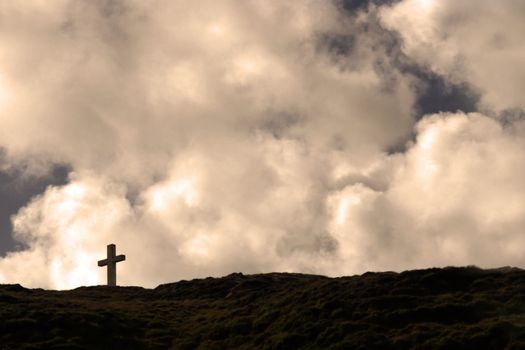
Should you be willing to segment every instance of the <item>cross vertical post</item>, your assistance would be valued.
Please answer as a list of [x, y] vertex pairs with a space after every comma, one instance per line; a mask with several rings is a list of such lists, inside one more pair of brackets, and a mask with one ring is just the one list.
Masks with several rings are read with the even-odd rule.
[[116, 263], [125, 260], [125, 255], [120, 255], [116, 256], [116, 248], [115, 244], [109, 244], [107, 247], [107, 258], [103, 260], [98, 261], [98, 266], [107, 266], [107, 286], [116, 286]]

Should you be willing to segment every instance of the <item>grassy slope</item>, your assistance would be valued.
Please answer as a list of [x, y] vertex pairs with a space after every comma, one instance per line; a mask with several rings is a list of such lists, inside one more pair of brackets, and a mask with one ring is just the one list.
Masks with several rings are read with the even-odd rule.
[[296, 274], [231, 275], [221, 278], [211, 278], [162, 285], [153, 290], [136, 287], [83, 287], [68, 291], [50, 291], [38, 289], [26, 289], [18, 285], [0, 285], [0, 349], [86, 349], [166, 349], [296, 349], [525, 349], [525, 271], [517, 269], [484, 270], [470, 267], [408, 271], [401, 273], [367, 273], [361, 276], [337, 278]]

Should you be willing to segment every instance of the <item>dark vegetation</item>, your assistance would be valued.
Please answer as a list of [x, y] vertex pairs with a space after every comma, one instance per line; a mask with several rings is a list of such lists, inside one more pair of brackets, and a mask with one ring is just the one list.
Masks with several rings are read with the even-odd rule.
[[68, 291], [54, 291], [24, 288], [19, 285], [0, 285], [0, 349], [264, 349], [525, 349], [525, 271], [513, 268], [486, 270], [469, 267], [409, 271], [401, 273], [366, 273], [360, 276], [333, 278], [309, 275], [276, 273], [257, 275], [234, 274], [221, 278], [211, 278], [161, 285], [154, 289], [135, 287], [83, 287]]

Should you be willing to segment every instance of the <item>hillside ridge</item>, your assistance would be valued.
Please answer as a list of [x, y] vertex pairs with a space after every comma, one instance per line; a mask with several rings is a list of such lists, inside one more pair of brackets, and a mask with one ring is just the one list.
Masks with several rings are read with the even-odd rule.
[[361, 275], [331, 278], [323, 276], [293, 273], [274, 273], [247, 275], [235, 273], [219, 278], [207, 278], [163, 284], [152, 289], [130, 286], [120, 287], [90, 286], [61, 291], [25, 288], [18, 284], [0, 285], [0, 349], [106, 349], [115, 348], [138, 349], [425, 349], [525, 349], [525, 270], [513, 267], [486, 269], [470, 266], [425, 269], [400, 272], [368, 272]]

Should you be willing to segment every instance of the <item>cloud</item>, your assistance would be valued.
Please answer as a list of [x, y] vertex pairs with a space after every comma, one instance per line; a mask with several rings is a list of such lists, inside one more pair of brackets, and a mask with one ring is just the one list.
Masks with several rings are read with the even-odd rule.
[[[313, 1], [298, 2], [214, 1], [196, 3], [161, 1], [154, 3], [109, 1], [87, 2], [60, 1], [48, 6], [36, 1], [2, 6], [0, 69], [2, 91], [6, 91], [0, 122], [0, 140], [12, 168], [24, 164], [28, 172], [41, 173], [57, 162], [72, 168], [68, 185], [51, 187], [14, 216], [15, 237], [29, 245], [29, 251], [11, 253], [0, 261], [3, 282], [22, 278], [25, 284], [60, 288], [93, 282], [96, 266], [86, 262], [100, 258], [104, 246], [112, 240], [130, 257], [121, 273], [123, 283], [145, 284], [233, 271], [316, 270], [319, 263], [309, 257], [333, 254], [338, 245], [326, 228], [329, 215], [324, 205], [336, 171], [368, 164], [371, 157], [407, 137], [413, 125], [411, 107], [414, 97], [411, 78], [391, 67], [388, 83], [377, 68], [376, 61], [388, 68], [378, 32], [365, 33], [364, 21], [346, 17], [334, 3]], [[328, 37], [354, 37], [351, 55], [339, 55], [326, 41]], [[83, 265], [73, 261], [75, 256], [82, 256]], [[68, 277], [81, 272], [87, 279]], [[71, 207], [71, 192], [78, 192]]]
[[395, 165], [390, 172], [393, 176], [386, 191], [376, 190], [359, 183], [350, 186], [330, 197], [333, 213], [332, 232], [341, 245], [341, 252], [345, 268], [364, 270], [408, 269], [417, 266], [439, 266], [476, 264], [484, 266], [523, 265], [525, 254], [519, 248], [525, 240], [522, 229], [524, 223], [525, 207], [523, 200], [525, 191], [522, 180], [525, 169], [525, 140], [523, 132], [525, 124], [521, 122], [505, 127], [493, 119], [479, 114], [448, 114], [430, 115], [417, 124], [417, 140], [404, 155], [391, 156], [388, 161]]
[[520, 91], [525, 88], [525, 74], [521, 68], [525, 62], [525, 47], [521, 35], [525, 27], [522, 18], [525, 7], [524, 2], [511, 0], [496, 2], [487, 0], [477, 1], [474, 10], [472, 2], [464, 1], [404, 0], [390, 7], [381, 8], [381, 18], [383, 24], [399, 33], [403, 41], [403, 51], [409, 56], [439, 74], [447, 76], [450, 81], [458, 83], [465, 82], [472, 85], [481, 92], [483, 109], [500, 111], [508, 109], [525, 107]]
[[[63, 1], [48, 5], [35, 1], [1, 6], [0, 43], [0, 92], [4, 90], [0, 118], [0, 144], [9, 166], [39, 175], [57, 163], [71, 168], [67, 185], [49, 187], [13, 216], [15, 238], [29, 246], [26, 251], [12, 252], [0, 260], [0, 283], [20, 282], [27, 286], [65, 288], [104, 282], [104, 272], [96, 266], [108, 243], [117, 243], [117, 250], [129, 258], [119, 266], [119, 283], [149, 286], [185, 278], [243, 272], [295, 271], [333, 275], [448, 264], [523, 264], [525, 258], [513, 245], [523, 240], [519, 233], [521, 212], [522, 124], [518, 119], [503, 127], [495, 120], [481, 114], [437, 114], [416, 123], [413, 108], [421, 82], [398, 68], [390, 36], [377, 24], [377, 6], [348, 17], [336, 3], [315, 1], [245, 1], [173, 2], [109, 1], [83, 2]], [[414, 132], [417, 136], [404, 153], [390, 154], [386, 151], [408, 140]], [[496, 246], [500, 253], [495, 256], [487, 253]]]
[[43, 195], [35, 198], [13, 218], [15, 238], [29, 245], [29, 250], [10, 253], [0, 260], [0, 279], [7, 281], [19, 281], [36, 286], [51, 286], [58, 288], [98, 283], [99, 276], [93, 266], [93, 258], [100, 252], [100, 243], [115, 238], [112, 230], [132, 214], [128, 203], [122, 196], [123, 190], [122, 186], [105, 184], [100, 183], [91, 178], [83, 181], [74, 181], [63, 187], [49, 187]]

